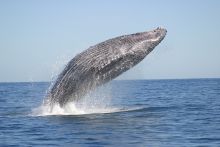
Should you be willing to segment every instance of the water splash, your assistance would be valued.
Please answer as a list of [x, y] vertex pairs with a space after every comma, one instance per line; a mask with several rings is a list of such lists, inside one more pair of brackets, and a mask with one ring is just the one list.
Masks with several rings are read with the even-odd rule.
[[73, 102], [68, 102], [64, 107], [60, 107], [58, 104], [53, 106], [52, 110], [50, 105], [41, 105], [40, 107], [33, 109], [31, 116], [42, 116], [59, 115], [80, 115], [93, 114], [97, 114], [112, 113], [123, 112], [139, 110], [144, 109], [141, 107], [112, 107], [114, 106], [108, 107], [84, 107], [86, 106], [80, 107], [77, 103]]
[[82, 115], [87, 114], [104, 113], [108, 113], [119, 112], [120, 110], [120, 108], [115, 108], [111, 107], [107, 108], [105, 107], [101, 108], [93, 107], [79, 107], [78, 103], [70, 102], [63, 107], [58, 106], [60, 105], [55, 104], [51, 110], [51, 107], [48, 105], [43, 105], [33, 110], [33, 111], [32, 115], [36, 116], [40, 116], [57, 115]]
[[40, 107], [33, 109], [31, 116], [39, 116], [58, 115], [76, 115], [95, 114], [112, 113], [137, 110], [143, 108], [137, 107], [127, 107], [117, 106], [112, 103], [112, 87], [111, 83], [107, 84], [107, 85], [100, 87], [95, 90], [88, 93], [88, 94], [78, 101], [73, 102], [69, 102], [65, 105], [62, 107], [57, 103], [53, 105], [52, 106], [47, 103], [44, 102]]
[[48, 93], [50, 89], [51, 89], [54, 84], [54, 83], [56, 80], [59, 74], [63, 69], [68, 62], [71, 58], [69, 55], [63, 54], [65, 55], [58, 56], [55, 63], [51, 66], [51, 73], [50, 75], [51, 83], [49, 87], [46, 92], [47, 93]]
[[39, 116], [58, 115], [81, 115], [85, 114], [104, 113], [110, 113], [123, 111], [124, 109], [120, 107], [116, 107], [112, 106], [111, 99], [112, 98], [111, 89], [112, 89], [111, 84], [107, 84], [107, 85], [100, 87], [95, 90], [90, 92], [81, 99], [77, 101], [71, 102], [69, 102], [65, 105], [61, 107], [60, 106], [58, 103], [51, 105], [47, 102], [45, 102], [45, 100], [49, 100], [45, 98], [43, 103], [40, 107], [33, 109], [32, 114], [34, 116]]
[[[32, 114], [32, 115], [37, 116], [58, 115], [81, 115], [85, 114], [102, 113], [112, 113], [116, 112], [127, 111], [135, 110], [138, 108], [125, 108], [118, 106], [113, 106], [111, 102], [112, 98], [112, 91], [111, 82], [100, 87], [97, 87], [96, 86], [96, 83], [92, 85], [88, 85], [91, 87], [96, 87], [96, 88], [90, 88], [94, 90], [89, 91], [86, 95], [84, 95], [77, 100], [68, 102], [64, 105], [60, 106], [61, 105], [57, 102], [53, 103], [50, 102], [52, 101], [48, 95], [48, 93], [51, 89], [51, 88], [54, 84], [55, 79], [57, 79], [57, 73], [59, 73], [62, 68], [61, 67], [66, 63], [67, 59], [66, 57], [61, 57], [53, 66], [52, 75], [51, 77], [52, 81], [49, 87], [46, 92], [46, 96], [43, 101], [42, 105], [37, 108], [33, 109]], [[81, 89], [84, 94], [84, 90], [83, 92], [84, 88], [83, 86]]]

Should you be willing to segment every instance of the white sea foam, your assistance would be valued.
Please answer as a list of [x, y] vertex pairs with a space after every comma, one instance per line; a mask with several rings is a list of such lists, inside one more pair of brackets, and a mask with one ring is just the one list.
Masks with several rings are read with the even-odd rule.
[[65, 106], [61, 108], [59, 105], [55, 105], [52, 107], [48, 105], [41, 105], [40, 107], [33, 109], [32, 116], [41, 116], [58, 115], [77, 115], [94, 114], [98, 114], [111, 113], [122, 112], [138, 110], [143, 109], [142, 107], [124, 108], [126, 107], [84, 107], [80, 107], [75, 103], [71, 102], [65, 105]]
[[43, 105], [39, 107], [34, 109], [32, 115], [35, 116], [40, 116], [57, 115], [81, 115], [88, 114], [105, 113], [112, 113], [117, 112], [124, 111], [124, 109], [111, 107], [84, 107], [80, 107], [75, 103], [71, 102], [67, 104], [63, 107], [58, 106], [60, 105], [55, 105], [52, 107], [48, 105]]

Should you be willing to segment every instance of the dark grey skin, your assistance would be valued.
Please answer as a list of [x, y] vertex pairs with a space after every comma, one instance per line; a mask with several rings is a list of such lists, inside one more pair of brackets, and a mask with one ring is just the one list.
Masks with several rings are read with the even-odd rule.
[[77, 55], [66, 65], [65, 69], [61, 72], [52, 88], [50, 90], [48, 94], [48, 102], [52, 105], [58, 103], [62, 108], [65, 104], [70, 101], [77, 101], [90, 91], [99, 86], [105, 83], [110, 81], [131, 68], [137, 64], [145, 58], [164, 38], [166, 34], [166, 29], [160, 28], [147, 32], [144, 32], [127, 35], [122, 36], [107, 40], [96, 45], [90, 47], [86, 50]]

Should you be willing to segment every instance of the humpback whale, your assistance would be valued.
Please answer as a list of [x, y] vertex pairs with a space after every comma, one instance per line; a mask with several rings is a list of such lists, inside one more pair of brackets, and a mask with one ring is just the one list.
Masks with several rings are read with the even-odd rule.
[[62, 107], [68, 102], [73, 101], [77, 101], [90, 91], [94, 89], [98, 86], [102, 85], [110, 81], [131, 68], [137, 64], [145, 58], [164, 38], [167, 32], [167, 30], [163, 28], [157, 28], [151, 31], [135, 33], [136, 34], [125, 35], [110, 39], [93, 46], [75, 56], [65, 67], [63, 71], [59, 74], [57, 79], [54, 83], [52, 87], [47, 94], [47, 98], [50, 104], [58, 104]]

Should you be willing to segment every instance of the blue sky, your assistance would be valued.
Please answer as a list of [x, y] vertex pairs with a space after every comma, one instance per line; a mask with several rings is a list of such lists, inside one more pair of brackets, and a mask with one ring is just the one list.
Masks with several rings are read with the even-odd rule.
[[138, 65], [118, 78], [119, 79], [154, 79], [187, 78], [220, 78], [220, 28], [220, 20], [219, 16], [220, 12], [220, 0], [187, 0], [189, 1], [163, 0], [108, 0], [110, 1], [96, 0], [91, 1], [87, 0], [62, 1], [50, 0], [24, 0], [18, 1], [14, 0], [0, 1], [0, 82], [23, 81], [50, 81], [52, 76], [57, 73], [66, 63], [78, 53], [86, 49], [90, 46], [110, 38], [125, 34], [150, 30], [160, 26], [165, 27], [168, 31], [166, 38], [153, 52]]

